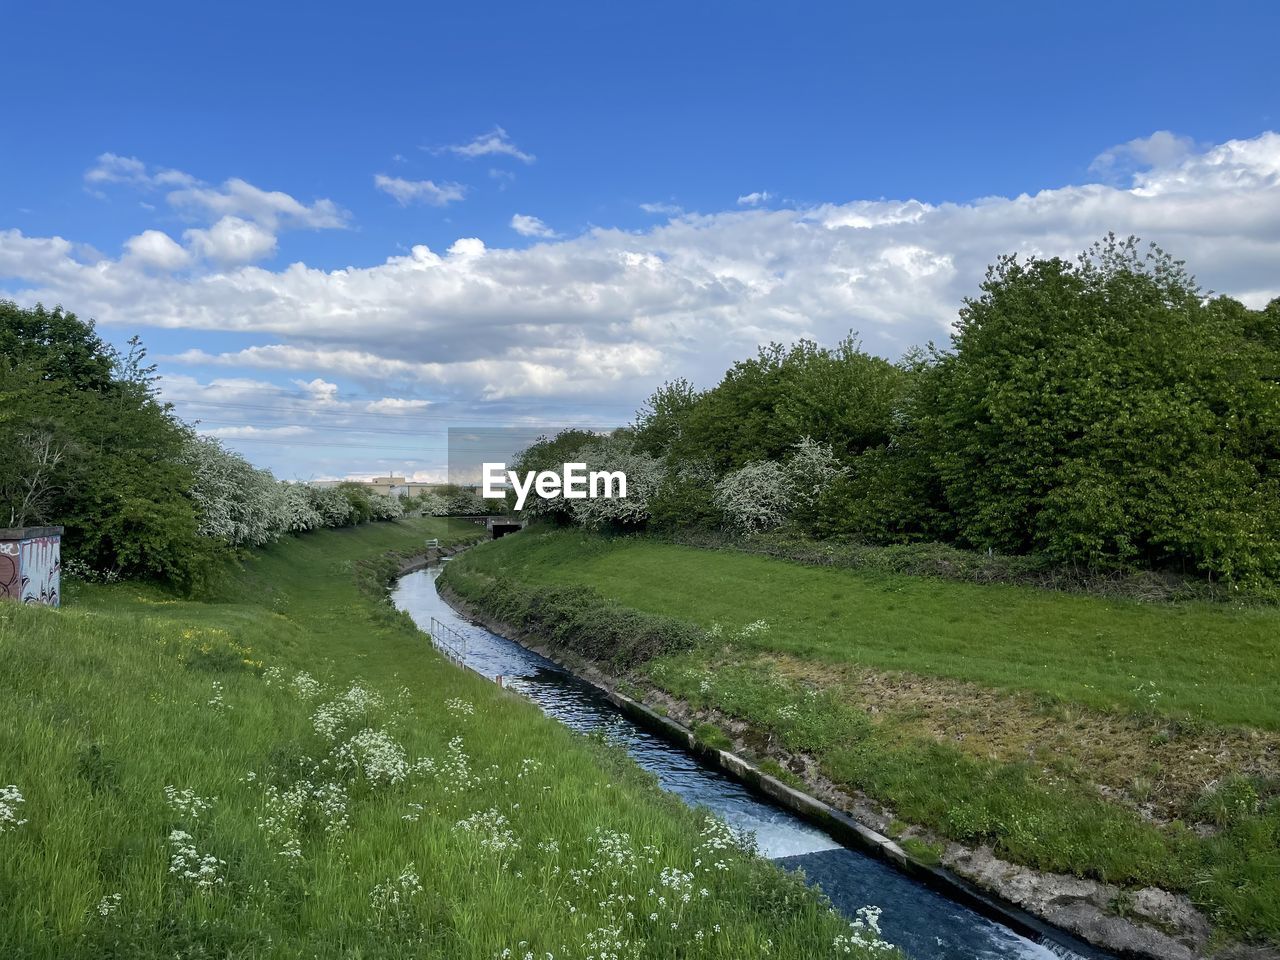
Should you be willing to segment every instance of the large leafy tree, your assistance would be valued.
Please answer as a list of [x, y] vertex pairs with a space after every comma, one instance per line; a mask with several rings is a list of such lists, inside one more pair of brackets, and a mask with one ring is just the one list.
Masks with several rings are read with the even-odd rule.
[[1043, 551], [1061, 560], [1105, 564], [1187, 565], [1205, 573], [1242, 581], [1280, 575], [1280, 491], [1277, 470], [1280, 388], [1272, 377], [1276, 366], [1274, 311], [1259, 315], [1230, 300], [1206, 300], [1182, 265], [1154, 246], [1144, 254], [1135, 240], [1108, 238], [1074, 262], [1004, 257], [990, 270], [979, 297], [965, 303], [951, 353], [939, 360], [933, 408], [921, 410], [921, 424], [962, 542], [1014, 552]]
[[66, 547], [93, 565], [190, 584], [200, 577], [210, 550], [198, 535], [198, 512], [188, 493], [192, 483], [191, 470], [181, 462], [189, 431], [154, 394], [152, 370], [136, 340], [123, 355], [100, 340], [91, 324], [64, 310], [25, 309], [0, 301], [0, 393], [6, 401], [0, 427], [0, 445], [37, 453], [50, 448], [61, 453], [51, 467], [46, 457], [41, 496], [23, 507], [14, 496], [32, 481], [39, 456], [25, 455], [9, 466], [0, 482], [6, 514], [27, 523], [57, 523], [66, 527]]
[[830, 446], [841, 460], [889, 441], [892, 418], [907, 383], [905, 370], [887, 361], [863, 352], [852, 335], [830, 350], [805, 339], [788, 348], [776, 343], [761, 349], [755, 358], [736, 363], [717, 386], [699, 397], [684, 412], [670, 448], [673, 454], [684, 459], [709, 458], [721, 472], [736, 469], [753, 461], [783, 459], [802, 436]]

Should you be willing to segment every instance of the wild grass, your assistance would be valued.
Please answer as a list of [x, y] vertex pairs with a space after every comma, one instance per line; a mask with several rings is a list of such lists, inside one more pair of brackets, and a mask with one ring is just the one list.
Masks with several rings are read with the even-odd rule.
[[763, 617], [772, 628], [757, 643], [745, 638], [742, 647], [830, 663], [853, 662], [873, 667], [974, 681], [992, 687], [1037, 693], [1101, 709], [1120, 708], [1280, 731], [1280, 608], [1237, 607], [1201, 602], [1154, 604], [1072, 595], [1020, 586], [970, 584], [875, 572], [809, 567], [734, 551], [711, 551], [636, 538], [608, 539], [571, 531], [531, 532], [467, 555], [466, 568], [551, 585], [584, 585], [633, 609], [684, 619], [707, 628], [718, 622], [731, 631]]
[[[1280, 610], [1194, 603], [1151, 605], [1004, 586], [983, 586], [841, 570], [807, 568], [774, 559], [628, 539], [608, 540], [574, 532], [534, 531], [471, 551], [448, 570], [449, 585], [483, 597], [463, 582], [503, 577], [520, 586], [586, 587], [633, 609], [699, 624], [705, 641], [643, 663], [630, 676], [686, 703], [696, 717], [729, 717], [746, 724], [748, 742], [763, 754], [811, 756], [825, 777], [888, 805], [899, 819], [925, 827], [936, 837], [992, 846], [1000, 856], [1040, 869], [1075, 874], [1135, 888], [1152, 884], [1189, 894], [1231, 936], [1280, 944], [1280, 780], [1245, 774], [1219, 778], [1205, 757], [1201, 799], [1170, 822], [1153, 819], [1131, 804], [1114, 803], [1100, 792], [1089, 770], [1032, 756], [1001, 759], [977, 749], [925, 735], [904, 716], [885, 716], [839, 681], [824, 685], [804, 679], [841, 668], [909, 671], [911, 676], [956, 678], [1010, 694], [1047, 703], [1069, 736], [1092, 710], [1157, 717], [1172, 730], [1226, 723], [1273, 731], [1280, 720]], [[811, 668], [798, 676], [782, 673], [777, 666], [781, 658]]]
[[617, 750], [570, 733], [521, 699], [443, 661], [411, 623], [370, 592], [389, 571], [380, 556], [414, 550], [425, 537], [461, 535], [441, 521], [418, 520], [315, 533], [275, 545], [228, 572], [217, 597], [191, 602], [136, 584], [70, 586], [63, 610], [0, 606], [0, 956], [8, 958], [201, 957], [640, 957], [807, 957], [834, 954], [854, 933], [798, 880], [741, 851], [722, 825], [678, 804]]

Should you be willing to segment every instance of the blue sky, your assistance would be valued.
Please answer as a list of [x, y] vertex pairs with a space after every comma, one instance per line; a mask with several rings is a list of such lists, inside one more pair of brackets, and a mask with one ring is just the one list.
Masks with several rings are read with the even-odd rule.
[[396, 467], [425, 475], [442, 470], [443, 427], [469, 423], [621, 423], [647, 391], [671, 375], [709, 384], [726, 364], [768, 338], [833, 340], [855, 328], [868, 348], [891, 357], [926, 339], [944, 340], [961, 298], [975, 289], [984, 265], [1001, 252], [1069, 253], [1109, 229], [1144, 234], [1186, 258], [1208, 285], [1258, 305], [1280, 288], [1280, 71], [1274, 49], [1280, 18], [1275, 4], [882, 5], [704, 4], [273, 5], [260, 3], [194, 8], [171, 4], [26, 4], [5, 11], [7, 83], [0, 89], [0, 291], [21, 301], [57, 301], [97, 320], [110, 340], [141, 332], [180, 411], [281, 476], [342, 476]]

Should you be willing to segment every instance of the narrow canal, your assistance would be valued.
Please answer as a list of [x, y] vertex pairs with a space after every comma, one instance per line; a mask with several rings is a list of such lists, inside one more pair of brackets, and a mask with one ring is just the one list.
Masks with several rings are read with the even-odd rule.
[[754, 831], [761, 854], [789, 869], [802, 869], [809, 881], [819, 886], [839, 910], [851, 917], [857, 908], [871, 903], [884, 908], [881, 924], [887, 938], [915, 960], [993, 960], [1011, 958], [1106, 960], [1111, 956], [1076, 942], [1033, 942], [934, 891], [878, 859], [840, 844], [831, 836], [787, 810], [762, 799], [721, 772], [701, 763], [695, 756], [637, 725], [591, 686], [545, 658], [460, 616], [437, 594], [438, 567], [402, 576], [391, 597], [396, 607], [409, 613], [419, 627], [428, 632], [433, 618], [466, 639], [461, 657], [468, 666], [489, 678], [504, 677], [504, 683], [539, 705], [548, 715], [581, 732], [602, 732], [609, 740], [623, 746], [640, 766], [656, 775], [662, 787], [694, 806], [708, 807], [736, 829]]

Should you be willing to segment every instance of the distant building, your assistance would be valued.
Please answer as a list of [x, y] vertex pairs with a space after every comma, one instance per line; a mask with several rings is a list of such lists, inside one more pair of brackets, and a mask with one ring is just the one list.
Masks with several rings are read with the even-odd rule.
[[[418, 496], [425, 493], [440, 493], [450, 485], [445, 483], [433, 482], [412, 481], [403, 476], [389, 475], [374, 477], [369, 479], [312, 481], [311, 485], [322, 488], [331, 488], [346, 483], [352, 483], [381, 494], [395, 497]], [[466, 488], [478, 491], [478, 485], [465, 485]]]

